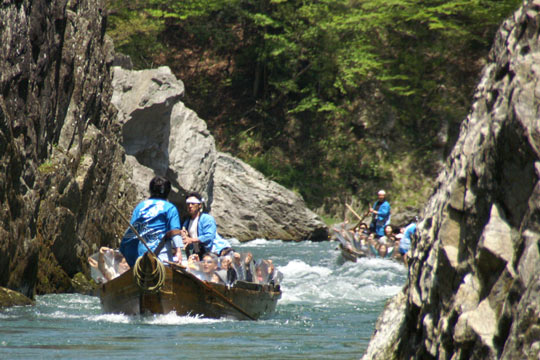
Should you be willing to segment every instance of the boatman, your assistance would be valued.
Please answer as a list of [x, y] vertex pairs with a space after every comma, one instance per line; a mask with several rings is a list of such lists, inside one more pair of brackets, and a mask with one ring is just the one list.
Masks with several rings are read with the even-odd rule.
[[216, 221], [210, 214], [203, 212], [203, 207], [204, 203], [202, 197], [199, 193], [193, 192], [186, 196], [186, 202], [189, 218], [184, 221], [181, 232], [186, 251], [188, 257], [194, 253], [198, 254], [201, 260], [206, 252], [212, 252], [219, 256], [223, 256], [227, 252], [231, 250], [230, 244], [218, 235]]
[[384, 236], [384, 228], [390, 221], [390, 210], [391, 212], [390, 204], [385, 199], [386, 194], [384, 190], [380, 190], [378, 193], [378, 199], [373, 206], [369, 211], [372, 215], [372, 221], [370, 225], [370, 230], [376, 233], [377, 237], [381, 237]]
[[403, 260], [406, 266], [408, 265], [408, 255], [410, 248], [411, 244], [411, 240], [416, 231], [418, 218], [414, 217], [410, 222], [408, 226], [404, 228], [403, 236], [400, 240], [399, 245], [399, 251], [403, 258]]
[[[159, 252], [158, 257], [162, 260], [175, 261], [181, 264], [182, 260], [182, 255], [181, 251], [183, 247], [180, 231], [180, 219], [176, 206], [167, 201], [171, 188], [171, 183], [165, 177], [157, 176], [151, 180], [149, 187], [150, 193], [150, 198], [139, 203], [134, 210], [130, 222], [144, 240], [152, 251], [156, 251], [158, 245], [162, 239], [165, 239], [164, 245]], [[120, 250], [131, 268], [138, 257], [142, 256], [147, 250], [132, 229], [128, 228], [121, 241]]]

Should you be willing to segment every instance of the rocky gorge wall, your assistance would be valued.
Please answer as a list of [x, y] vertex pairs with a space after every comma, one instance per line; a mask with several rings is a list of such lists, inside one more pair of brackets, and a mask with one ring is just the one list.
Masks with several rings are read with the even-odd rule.
[[540, 0], [530, 0], [501, 26], [476, 91], [471, 113], [462, 125], [459, 139], [438, 179], [437, 185], [424, 211], [418, 238], [414, 241], [407, 284], [401, 293], [389, 302], [380, 317], [364, 359], [539, 359], [540, 353], [540, 211]]
[[3, 1], [0, 7], [0, 158], [0, 284], [31, 297], [36, 293], [68, 291], [72, 288], [71, 277], [78, 272], [88, 270], [86, 256], [103, 244], [114, 244], [123, 227], [108, 203], [112, 198], [121, 209], [130, 200], [122, 162], [123, 151], [117, 141], [119, 127], [113, 122], [115, 111], [110, 102], [111, 92], [109, 70], [113, 57], [113, 44], [105, 37], [104, 2], [92, 0], [57, 1]]

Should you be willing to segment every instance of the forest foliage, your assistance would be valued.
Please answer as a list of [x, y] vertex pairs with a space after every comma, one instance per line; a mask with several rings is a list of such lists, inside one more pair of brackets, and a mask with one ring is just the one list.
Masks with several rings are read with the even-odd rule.
[[109, 35], [114, 39], [117, 50], [130, 56], [138, 69], [168, 64], [187, 87], [185, 102], [207, 121], [220, 150], [230, 152], [251, 164], [268, 176], [301, 194], [312, 208], [322, 208], [321, 212], [332, 213], [332, 203], [353, 199], [360, 203], [373, 198], [373, 192], [381, 186], [394, 191], [394, 199], [404, 205], [418, 206], [441, 158], [447, 153], [470, 106], [473, 91], [497, 28], [521, 3], [517, 0], [227, 0], [137, 0], [133, 1], [109, 0]]

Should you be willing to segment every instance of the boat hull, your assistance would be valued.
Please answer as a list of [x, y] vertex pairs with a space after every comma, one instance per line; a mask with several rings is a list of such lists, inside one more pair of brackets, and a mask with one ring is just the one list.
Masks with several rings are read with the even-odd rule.
[[353, 249], [346, 247], [342, 246], [340, 243], [339, 248], [342, 258], [346, 261], [357, 262], [357, 258], [361, 258], [366, 256], [365, 253], [356, 251]]
[[258, 319], [275, 311], [278, 299], [282, 296], [279, 286], [263, 285], [238, 281], [233, 288], [219, 284], [204, 282], [184, 270], [176, 269], [166, 266], [163, 286], [156, 292], [143, 291], [135, 282], [132, 270], [102, 285], [100, 289], [100, 296], [102, 307], [106, 313], [121, 313], [129, 315], [152, 314], [166, 314], [173, 312], [181, 316], [188, 315], [196, 315], [211, 318], [220, 318], [224, 317], [242, 320]]

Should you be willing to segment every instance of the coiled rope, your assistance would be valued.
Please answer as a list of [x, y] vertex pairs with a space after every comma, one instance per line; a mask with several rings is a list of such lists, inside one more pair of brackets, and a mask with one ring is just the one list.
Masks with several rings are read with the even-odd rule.
[[154, 293], [160, 290], [163, 285], [165, 281], [165, 266], [161, 261], [157, 260], [156, 263], [156, 268], [149, 271], [145, 270], [145, 265], [140, 261], [145, 257], [143, 256], [137, 259], [134, 265], [133, 269], [133, 273], [135, 282], [140, 289], [146, 292]]

